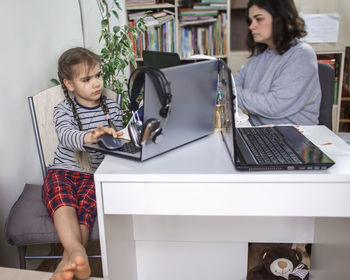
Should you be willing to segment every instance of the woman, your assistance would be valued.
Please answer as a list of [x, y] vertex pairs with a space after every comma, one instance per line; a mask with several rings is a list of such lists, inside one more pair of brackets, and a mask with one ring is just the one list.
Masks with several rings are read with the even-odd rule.
[[299, 17], [293, 0], [250, 0], [247, 9], [247, 21], [249, 29], [247, 44], [251, 54], [248, 62], [240, 70], [235, 78], [238, 94], [238, 105], [249, 112], [252, 125], [277, 124], [289, 124], [312, 125], [318, 124], [318, 120], [321, 97], [321, 93], [316, 55], [312, 47], [299, 39], [306, 35], [304, 20]]

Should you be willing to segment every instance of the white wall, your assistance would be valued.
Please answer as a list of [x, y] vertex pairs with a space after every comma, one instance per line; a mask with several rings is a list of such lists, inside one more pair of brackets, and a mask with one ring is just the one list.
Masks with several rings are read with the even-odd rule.
[[[2, 0], [0, 12], [0, 32], [1, 36], [0, 53], [0, 93], [1, 97], [0, 108], [1, 131], [0, 144], [0, 266], [17, 266], [17, 249], [7, 244], [4, 235], [4, 227], [6, 218], [11, 207], [21, 192], [25, 183], [42, 183], [42, 177], [28, 106], [27, 97], [52, 86], [50, 79], [57, 76], [57, 59], [62, 52], [70, 47], [83, 45], [80, 11], [78, 0], [36, 0], [32, 1], [20, 0]], [[89, 26], [92, 30], [90, 35], [98, 34], [100, 17], [95, 0], [84, 0], [89, 8]], [[90, 45], [92, 50], [98, 49], [97, 40], [91, 37]]]

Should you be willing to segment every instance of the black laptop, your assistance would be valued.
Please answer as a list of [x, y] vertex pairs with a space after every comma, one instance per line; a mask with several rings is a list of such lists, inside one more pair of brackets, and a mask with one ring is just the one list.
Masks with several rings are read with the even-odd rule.
[[236, 169], [248, 171], [251, 170], [324, 170], [336, 163], [293, 126], [250, 127], [241, 127], [237, 128], [235, 125], [236, 98], [233, 85], [234, 81], [230, 69], [226, 68], [223, 77], [226, 88], [225, 112], [227, 116], [226, 127], [222, 133], [223, 139], [230, 155], [234, 163]]
[[149, 66], [161, 69], [162, 68], [177, 66], [181, 64], [180, 58], [178, 54], [173, 52], [167, 52], [155, 51], [143, 50], [142, 53], [144, 66]]

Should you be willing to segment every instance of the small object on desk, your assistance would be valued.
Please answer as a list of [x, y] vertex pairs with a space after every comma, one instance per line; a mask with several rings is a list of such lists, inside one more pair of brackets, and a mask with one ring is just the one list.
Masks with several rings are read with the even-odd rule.
[[226, 120], [225, 109], [225, 105], [223, 104], [218, 104], [216, 105], [215, 122], [215, 131], [222, 131], [226, 126]]
[[120, 139], [116, 138], [109, 134], [105, 134], [97, 142], [99, 146], [106, 149], [111, 150], [119, 149], [123, 144], [123, 143]]
[[249, 118], [249, 116], [243, 112], [244, 111], [240, 108], [238, 108], [238, 110], [235, 114], [235, 118], [236, 126], [240, 125], [246, 122], [248, 122]]

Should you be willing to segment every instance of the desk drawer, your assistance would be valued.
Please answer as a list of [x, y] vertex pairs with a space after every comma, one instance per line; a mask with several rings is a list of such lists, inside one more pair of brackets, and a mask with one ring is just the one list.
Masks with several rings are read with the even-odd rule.
[[120, 183], [102, 183], [103, 206], [105, 214], [155, 215], [180, 215], [223, 216], [274, 216], [297, 217], [350, 217], [350, 205], [347, 200], [350, 195], [350, 189], [347, 183], [336, 183], [332, 184], [326, 183], [298, 182], [298, 184], [292, 183], [239, 183], [163, 183], [159, 182], [139, 183]]

